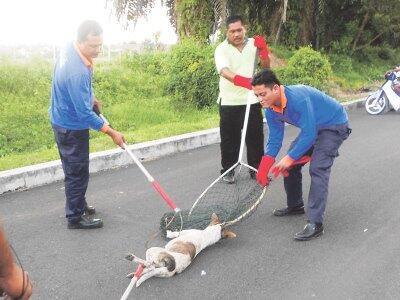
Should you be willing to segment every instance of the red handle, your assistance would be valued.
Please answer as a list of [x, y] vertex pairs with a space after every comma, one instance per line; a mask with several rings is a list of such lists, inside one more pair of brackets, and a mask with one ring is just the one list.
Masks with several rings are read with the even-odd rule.
[[175, 211], [179, 211], [180, 210], [175, 204], [173, 201], [168, 195], [162, 188], [158, 182], [157, 181], [153, 181], [152, 184], [154, 188], [162, 197], [168, 205], [169, 206]]
[[143, 264], [139, 264], [134, 274], [134, 278], [135, 276], [138, 280], [139, 279], [143, 271], [144, 267], [144, 265]]

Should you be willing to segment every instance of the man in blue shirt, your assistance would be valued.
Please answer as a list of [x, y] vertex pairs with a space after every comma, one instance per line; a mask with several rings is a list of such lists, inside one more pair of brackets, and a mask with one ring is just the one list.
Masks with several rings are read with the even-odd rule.
[[69, 229], [84, 229], [99, 228], [103, 226], [102, 219], [91, 219], [86, 216], [95, 214], [95, 209], [87, 204], [85, 196], [89, 179], [89, 128], [103, 132], [110, 136], [116, 144], [122, 147], [125, 141], [123, 135], [109, 126], [93, 111], [94, 107], [100, 108], [100, 103], [95, 97], [92, 90], [93, 60], [100, 53], [102, 45], [102, 29], [97, 22], [88, 20], [83, 22], [78, 28], [77, 41], [69, 44], [62, 50], [56, 63], [53, 76], [51, 96], [51, 106], [49, 110], [50, 117], [65, 176], [65, 184], [66, 204], [65, 209]]
[[276, 178], [280, 173], [284, 174], [284, 185], [287, 196], [287, 208], [274, 210], [274, 216], [284, 216], [304, 213], [304, 206], [302, 194], [302, 178], [301, 169], [303, 165], [299, 165], [295, 162], [305, 156], [311, 156], [310, 169], [311, 182], [307, 207], [308, 222], [302, 231], [295, 234], [294, 239], [299, 240], [308, 240], [323, 234], [323, 219], [328, 193], [328, 186], [331, 168], [335, 158], [339, 155], [338, 150], [343, 141], [349, 136], [351, 130], [348, 126], [348, 116], [343, 106], [334, 99], [314, 88], [304, 85], [282, 86], [274, 73], [269, 69], [265, 69], [254, 76], [252, 83], [254, 92], [264, 109], [269, 131], [269, 135], [264, 155], [260, 164], [256, 178], [263, 187], [269, 183], [268, 174], [282, 145], [285, 122], [300, 128], [300, 133], [290, 147], [288, 153], [271, 169]]

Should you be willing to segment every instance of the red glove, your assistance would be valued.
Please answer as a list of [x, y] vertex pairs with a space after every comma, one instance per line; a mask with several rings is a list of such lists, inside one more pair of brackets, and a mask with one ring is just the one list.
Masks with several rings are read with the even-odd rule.
[[275, 160], [272, 156], [266, 155], [265, 154], [262, 158], [262, 159], [258, 168], [258, 171], [256, 175], [256, 179], [262, 186], [266, 186], [269, 184], [268, 173], [275, 161]]
[[251, 79], [251, 78], [244, 77], [239, 75], [235, 75], [233, 79], [233, 82], [235, 86], [240, 86], [246, 88], [250, 90], [252, 90]]
[[256, 36], [258, 35], [254, 36], [254, 46], [258, 48], [259, 50], [259, 57], [262, 59], [266, 59], [269, 55], [269, 51], [268, 46], [265, 40], [262, 36]]
[[[306, 155], [293, 162], [289, 168], [285, 170], [281, 171], [282, 175], [285, 177], [289, 176], [289, 172], [288, 171], [296, 165], [303, 165], [303, 166], [308, 163], [311, 159], [311, 157]], [[280, 176], [279, 175], [279, 170], [276, 170], [274, 167], [272, 171], [274, 173], [274, 177]]]

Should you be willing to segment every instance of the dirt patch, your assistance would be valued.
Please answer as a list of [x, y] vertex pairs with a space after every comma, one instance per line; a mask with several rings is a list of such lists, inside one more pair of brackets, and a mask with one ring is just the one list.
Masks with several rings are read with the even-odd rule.
[[331, 88], [328, 90], [328, 94], [332, 96], [338, 100], [342, 102], [353, 100], [364, 99], [373, 91], [368, 91], [362, 90], [364, 91], [350, 90], [343, 90], [339, 88]]
[[280, 67], [284, 67], [288, 64], [287, 63], [284, 59], [279, 58], [271, 52], [270, 53], [269, 55], [270, 59], [270, 64], [272, 69], [275, 68]]

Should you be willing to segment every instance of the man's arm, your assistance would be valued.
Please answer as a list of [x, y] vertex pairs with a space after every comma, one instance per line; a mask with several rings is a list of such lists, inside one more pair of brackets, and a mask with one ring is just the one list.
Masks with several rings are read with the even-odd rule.
[[103, 126], [103, 122], [93, 111], [93, 100], [92, 95], [90, 91], [91, 87], [91, 83], [89, 75], [74, 75], [69, 78], [67, 82], [67, 88], [78, 118], [81, 123], [91, 128], [96, 130], [100, 130]]
[[260, 64], [262, 68], [270, 68], [270, 60], [269, 55], [265, 58], [260, 58]]
[[231, 82], [236, 86], [242, 87], [247, 89], [252, 91], [251, 78], [245, 77], [242, 76], [234, 73], [227, 68], [222, 68], [220, 74], [221, 76], [225, 78]]
[[257, 36], [254, 36], [254, 45], [258, 50], [258, 55], [260, 60], [260, 64], [262, 68], [270, 68], [269, 48], [267, 43], [264, 37], [255, 35]]
[[217, 47], [214, 57], [217, 71], [219, 74], [221, 76], [234, 84], [234, 85], [246, 88], [250, 90], [252, 89], [251, 82], [251, 78], [244, 77], [240, 75], [233, 73], [229, 68], [229, 62], [225, 54], [221, 48]]
[[295, 104], [297, 105], [296, 109], [300, 116], [299, 122], [300, 132], [297, 138], [297, 142], [293, 147], [287, 154], [293, 161], [301, 158], [304, 154], [313, 144], [317, 136], [316, 122], [313, 108], [309, 96], [301, 101], [299, 101]]
[[266, 143], [265, 150], [265, 154], [273, 157], [277, 156], [282, 146], [284, 135], [284, 122], [276, 119], [274, 112], [270, 109], [265, 109], [265, 117], [267, 122], [268, 128], [268, 139]]
[[230, 68], [224, 67], [225, 68], [221, 69], [220, 75], [226, 79], [233, 83], [234, 77], [237, 75], [228, 69]]
[[0, 290], [10, 297], [25, 300], [29, 299], [32, 293], [32, 287], [28, 277], [27, 273], [14, 263], [13, 257], [11, 252], [2, 227], [0, 225]]
[[93, 109], [95, 109], [95, 108], [99, 111], [103, 110], [102, 109], [102, 105], [101, 102], [97, 99], [95, 95], [93, 93], [93, 99], [92, 97], [93, 103]]

